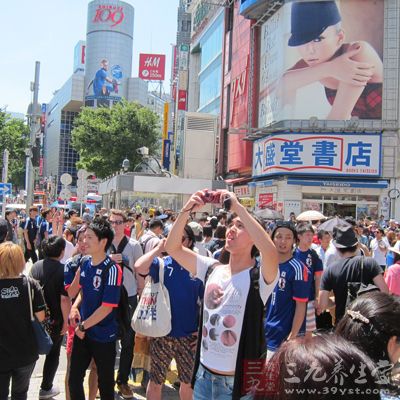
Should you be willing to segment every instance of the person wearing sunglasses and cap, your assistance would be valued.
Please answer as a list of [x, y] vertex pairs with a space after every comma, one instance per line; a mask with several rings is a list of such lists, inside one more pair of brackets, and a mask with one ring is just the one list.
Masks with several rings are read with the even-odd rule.
[[[237, 399], [244, 395], [243, 379], [244, 375], [243, 360], [258, 360], [265, 352], [265, 340], [263, 327], [264, 319], [264, 306], [272, 292], [278, 279], [278, 255], [274, 244], [262, 225], [251, 216], [244, 206], [240, 204], [234, 193], [224, 190], [210, 193], [206, 189], [193, 194], [182, 209], [166, 241], [166, 251], [181, 265], [205, 284], [204, 300], [202, 310], [202, 325], [199, 332], [195, 365], [193, 371], [194, 399], [228, 398]], [[202, 256], [183, 246], [181, 240], [190, 213], [200, 210], [210, 197], [226, 205], [229, 198], [232, 215], [228, 221], [225, 249], [231, 255], [228, 264], [223, 264], [213, 258]], [[260, 252], [259, 262], [255, 257]]]
[[315, 82], [319, 82], [324, 86], [326, 97], [332, 107], [325, 119], [334, 120], [345, 120], [357, 115], [361, 119], [380, 119], [382, 110], [383, 63], [376, 51], [369, 43], [362, 41], [345, 43], [345, 33], [341, 25], [341, 16], [337, 5], [335, 1], [292, 2], [291, 15], [291, 35], [288, 42], [288, 47], [295, 47], [298, 51], [301, 58], [294, 66], [284, 73], [280, 86], [282, 92], [280, 96], [284, 104], [289, 104], [294, 101], [298, 90]]

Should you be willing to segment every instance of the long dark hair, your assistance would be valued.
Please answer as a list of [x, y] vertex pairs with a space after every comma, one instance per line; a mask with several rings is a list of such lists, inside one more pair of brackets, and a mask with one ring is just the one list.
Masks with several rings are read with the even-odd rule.
[[[341, 397], [336, 380], [331, 377], [338, 377], [337, 367], [340, 366], [340, 390], [347, 394], [342, 398], [354, 398], [349, 393], [354, 392], [355, 383], [360, 376], [360, 368], [364, 368], [363, 381], [357, 384], [363, 394], [369, 388], [369, 394], [363, 395], [363, 399], [380, 399], [380, 390], [375, 380], [374, 371], [375, 366], [371, 359], [350, 342], [343, 338], [334, 334], [325, 334], [309, 338], [301, 337], [283, 343], [267, 365], [265, 376], [277, 377], [274, 394], [265, 396], [266, 399], [282, 400], [309, 399], [315, 400], [323, 398], [332, 399]], [[314, 365], [315, 370], [313, 374], [309, 372]], [[321, 395], [327, 390], [327, 394]]]
[[354, 343], [363, 351], [369, 355], [376, 363], [382, 360], [389, 361], [389, 355], [387, 351], [387, 346], [389, 339], [393, 336], [400, 337], [400, 297], [376, 291], [364, 294], [351, 303], [348, 309], [352, 312], [358, 312], [363, 317], [367, 319], [368, 323], [353, 317], [347, 312], [337, 326], [336, 333], [344, 337]]

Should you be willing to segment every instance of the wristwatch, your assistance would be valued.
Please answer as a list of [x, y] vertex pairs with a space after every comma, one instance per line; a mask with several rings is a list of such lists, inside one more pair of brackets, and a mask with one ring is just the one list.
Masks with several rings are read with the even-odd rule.
[[83, 324], [84, 323], [79, 323], [78, 326], [79, 331], [84, 332], [85, 332], [85, 328]]

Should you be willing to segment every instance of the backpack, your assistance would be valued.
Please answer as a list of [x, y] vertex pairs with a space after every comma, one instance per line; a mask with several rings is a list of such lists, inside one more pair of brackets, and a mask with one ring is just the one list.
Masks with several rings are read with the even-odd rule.
[[147, 244], [150, 240], [154, 238], [153, 236], [149, 236], [146, 240], [142, 241], [139, 242], [140, 245], [142, 249], [143, 253], [144, 255], [145, 253], [145, 249]]
[[[116, 317], [118, 325], [118, 338], [123, 338], [129, 330], [130, 326], [130, 311], [128, 294], [126, 289], [123, 284], [123, 278], [122, 280], [121, 287], [121, 291], [120, 298], [116, 312]], [[111, 267], [116, 264], [112, 260], [109, 264], [103, 271], [101, 275], [102, 282], [105, 282], [106, 277]]]
[[362, 294], [365, 293], [372, 291], [379, 291], [378, 287], [372, 284], [365, 284], [363, 283], [364, 261], [364, 256], [361, 256], [361, 277], [359, 282], [348, 282], [347, 285], [347, 292], [346, 309], [348, 309], [349, 305], [357, 298]]

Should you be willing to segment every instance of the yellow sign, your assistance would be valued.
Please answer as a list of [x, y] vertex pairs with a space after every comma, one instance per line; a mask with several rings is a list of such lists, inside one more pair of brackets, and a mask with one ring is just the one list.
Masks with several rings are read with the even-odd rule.
[[164, 103], [163, 122], [163, 138], [164, 140], [168, 139], [168, 119], [169, 107], [169, 103]]

